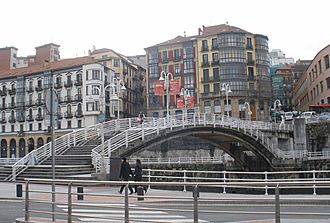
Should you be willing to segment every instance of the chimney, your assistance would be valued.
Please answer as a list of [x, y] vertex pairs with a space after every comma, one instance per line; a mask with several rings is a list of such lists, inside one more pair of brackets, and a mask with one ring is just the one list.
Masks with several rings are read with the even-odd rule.
[[201, 35], [202, 33], [202, 29], [200, 28], [198, 28], [198, 35]]
[[184, 31], [184, 37], [186, 37], [186, 31]]
[[205, 26], [203, 25], [202, 24], [203, 32], [205, 30]]

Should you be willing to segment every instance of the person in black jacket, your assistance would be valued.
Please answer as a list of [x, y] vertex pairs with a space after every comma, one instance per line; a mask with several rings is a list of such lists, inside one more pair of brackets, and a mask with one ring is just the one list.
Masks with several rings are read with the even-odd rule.
[[[134, 176], [135, 181], [142, 181], [142, 167], [141, 160], [139, 159], [137, 159], [136, 162]], [[135, 193], [137, 193], [137, 189], [138, 185], [135, 185]], [[147, 190], [147, 189], [144, 185], [144, 187], [143, 187], [146, 194]]]
[[[128, 162], [127, 162], [125, 157], [123, 157], [122, 160], [121, 168], [120, 172], [120, 176], [118, 177], [122, 178], [123, 181], [128, 181], [130, 175], [133, 176], [133, 174], [131, 168], [131, 167]], [[119, 191], [120, 195], [121, 194], [125, 187], [125, 185], [122, 185]], [[130, 194], [134, 193], [133, 192], [133, 190], [131, 186], [129, 185], [128, 187], [130, 191]]]

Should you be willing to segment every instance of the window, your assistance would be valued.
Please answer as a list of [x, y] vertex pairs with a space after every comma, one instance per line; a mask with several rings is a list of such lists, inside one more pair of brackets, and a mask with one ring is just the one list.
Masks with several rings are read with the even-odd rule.
[[116, 67], [120, 67], [120, 60], [118, 59], [114, 59], [113, 62], [113, 66]]
[[207, 95], [211, 92], [210, 91], [209, 84], [204, 84], [203, 88], [204, 86], [204, 94]]
[[215, 94], [219, 95], [220, 93], [220, 83], [214, 83], [214, 94]]
[[329, 77], [325, 80], [327, 80], [327, 89], [330, 89], [330, 77]]
[[252, 39], [251, 38], [247, 38], [247, 47], [248, 49], [252, 49]]
[[72, 128], [71, 123], [71, 121], [67, 121], [67, 128], [70, 128], [68, 129]]
[[78, 120], [77, 124], [78, 128], [82, 128], [82, 120]]
[[89, 78], [89, 70], [86, 70], [86, 80], [90, 79]]
[[213, 38], [212, 41], [212, 49], [217, 49], [218, 47], [217, 38]]
[[218, 53], [212, 53], [212, 62], [218, 62], [219, 60]]
[[319, 72], [321, 75], [322, 71], [322, 67], [321, 60], [318, 61], [319, 68]]
[[184, 63], [184, 74], [191, 73], [195, 72], [194, 71], [194, 63], [193, 59], [187, 59], [189, 60], [185, 60]]
[[2, 125], [2, 131], [4, 134], [5, 130], [5, 125]]
[[15, 125], [11, 125], [11, 132], [15, 132]]
[[202, 56], [202, 60], [203, 64], [208, 63], [208, 54], [203, 54]]
[[179, 49], [175, 49], [174, 52], [174, 60], [176, 61], [180, 60], [180, 53]]
[[29, 125], [29, 131], [33, 131], [33, 124], [31, 122]]
[[247, 52], [247, 60], [248, 64], [253, 62], [252, 52]]
[[163, 72], [168, 73], [168, 66], [167, 65], [163, 65], [162, 67], [162, 71], [165, 71]]
[[205, 113], [211, 113], [211, 105], [210, 101], [204, 101], [204, 109]]
[[327, 98], [327, 103], [330, 104], [330, 97]]
[[175, 64], [175, 74], [180, 74], [180, 64], [176, 63], [178, 64]]
[[163, 62], [167, 62], [168, 60], [168, 51], [162, 51], [162, 60]]
[[329, 62], [329, 55], [327, 55], [324, 57], [325, 65], [325, 69], [328, 69], [330, 65]]
[[221, 113], [221, 104], [220, 100], [215, 100], [214, 103], [214, 112], [217, 113]]
[[42, 86], [42, 80], [40, 78], [37, 82], [37, 85], [40, 89]]
[[253, 81], [254, 79], [254, 68], [252, 67], [248, 67], [248, 79], [249, 81]]
[[208, 50], [208, 45], [207, 40], [202, 40], [202, 51]]
[[92, 95], [100, 95], [100, 90], [99, 85], [92, 85]]
[[322, 94], [323, 90], [323, 81], [321, 81], [320, 84], [320, 91]]
[[101, 71], [99, 70], [92, 70], [92, 80], [102, 80], [101, 77]]
[[40, 123], [38, 123], [38, 130], [41, 131], [42, 129], [42, 124]]
[[216, 83], [216, 81], [220, 81], [219, 70], [219, 68], [213, 68], [213, 79]]
[[20, 124], [20, 131], [23, 132], [24, 128], [23, 129], [23, 124]]
[[58, 121], [57, 124], [57, 129], [61, 129], [61, 121]]
[[209, 82], [209, 69], [203, 69], [203, 82]]

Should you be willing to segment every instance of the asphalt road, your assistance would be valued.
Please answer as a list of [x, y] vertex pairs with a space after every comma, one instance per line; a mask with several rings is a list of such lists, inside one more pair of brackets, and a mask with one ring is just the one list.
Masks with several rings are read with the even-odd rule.
[[[274, 206], [271, 204], [225, 204], [210, 202], [201, 202], [199, 205], [199, 222], [211, 222], [215, 223], [230, 222], [240, 222], [256, 220], [270, 220], [274, 219]], [[192, 204], [188, 202], [136, 202], [130, 206], [130, 217], [133, 219], [153, 219], [152, 222], [193, 222]], [[298, 206], [294, 204], [283, 204], [281, 207], [281, 223], [322, 223], [329, 222], [329, 205], [317, 205], [303, 204]], [[73, 212], [82, 216], [74, 219], [83, 222], [102, 222], [102, 219], [117, 218], [124, 216], [124, 209], [121, 202], [111, 208], [93, 208], [86, 206], [74, 207]], [[24, 217], [24, 203], [21, 201], [16, 201], [0, 200], [0, 222], [5, 222], [7, 223], [14, 222], [16, 218]], [[45, 210], [49, 211], [50, 206], [46, 206], [42, 204], [34, 204], [30, 209]], [[65, 205], [58, 205], [55, 210], [64, 213], [68, 210]], [[122, 222], [122, 220], [113, 220], [112, 222]], [[191, 210], [186, 212], [178, 211], [180, 210]], [[44, 217], [46, 215], [37, 215]], [[268, 223], [273, 221], [264, 221]], [[319, 215], [321, 214], [328, 214], [326, 215]], [[92, 217], [97, 217], [97, 219]]]

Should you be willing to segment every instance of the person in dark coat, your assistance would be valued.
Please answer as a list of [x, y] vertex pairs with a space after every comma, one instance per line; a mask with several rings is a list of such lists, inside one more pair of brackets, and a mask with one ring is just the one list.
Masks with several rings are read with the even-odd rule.
[[[134, 174], [134, 177], [135, 181], [142, 181], [142, 167], [141, 160], [139, 159], [137, 159], [136, 162]], [[138, 185], [135, 185], [135, 193], [137, 193], [137, 189]], [[147, 192], [147, 188], [145, 186], [144, 188], [145, 192]]]
[[[121, 168], [120, 172], [120, 176], [118, 177], [122, 178], [123, 181], [128, 181], [130, 175], [133, 176], [133, 174], [131, 168], [131, 167], [127, 161], [125, 157], [123, 157], [122, 160]], [[120, 195], [121, 194], [125, 187], [125, 185], [122, 185], [119, 191]], [[128, 187], [130, 191], [130, 194], [134, 193], [133, 192], [133, 190], [131, 186], [129, 185]]]

